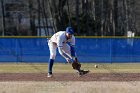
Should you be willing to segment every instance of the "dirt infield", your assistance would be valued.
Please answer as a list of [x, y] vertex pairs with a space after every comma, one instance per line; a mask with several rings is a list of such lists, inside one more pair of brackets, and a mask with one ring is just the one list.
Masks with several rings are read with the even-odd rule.
[[85, 75], [80, 77], [73, 73], [54, 73], [54, 77], [51, 78], [47, 78], [47, 73], [1, 73], [0, 76], [0, 81], [140, 81], [140, 73], [89, 73]]

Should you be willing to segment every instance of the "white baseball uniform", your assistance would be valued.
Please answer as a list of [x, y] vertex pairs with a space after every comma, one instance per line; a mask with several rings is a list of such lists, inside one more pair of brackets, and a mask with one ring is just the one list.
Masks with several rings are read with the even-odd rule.
[[72, 38], [67, 40], [66, 36], [66, 32], [64, 31], [60, 31], [56, 33], [50, 38], [50, 39], [48, 43], [49, 48], [50, 52], [50, 59], [55, 59], [56, 55], [56, 50], [58, 46], [58, 50], [61, 56], [65, 58], [65, 59], [68, 58], [68, 57], [72, 59], [71, 55], [70, 46], [75, 46], [75, 38], [73, 34], [72, 37]]

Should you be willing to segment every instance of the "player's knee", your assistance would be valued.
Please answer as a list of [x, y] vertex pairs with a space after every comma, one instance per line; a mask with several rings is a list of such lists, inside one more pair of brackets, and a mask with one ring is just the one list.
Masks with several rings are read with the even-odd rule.
[[56, 55], [57, 54], [52, 54], [51, 56], [50, 54], [50, 59], [55, 59]]

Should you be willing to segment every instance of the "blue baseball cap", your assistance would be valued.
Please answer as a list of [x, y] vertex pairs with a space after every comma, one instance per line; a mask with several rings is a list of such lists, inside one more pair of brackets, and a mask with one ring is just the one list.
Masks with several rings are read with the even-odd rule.
[[72, 35], [73, 33], [74, 35], [74, 32], [72, 28], [73, 27], [67, 27], [66, 29], [66, 33], [68, 33]]

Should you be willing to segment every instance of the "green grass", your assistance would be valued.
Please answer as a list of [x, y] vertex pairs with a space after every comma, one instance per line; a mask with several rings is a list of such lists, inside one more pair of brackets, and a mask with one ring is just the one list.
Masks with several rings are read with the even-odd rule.
[[[95, 63], [82, 63], [82, 67], [81, 68], [85, 70], [90, 70], [91, 73], [140, 73], [140, 63], [125, 63], [115, 64], [117, 63], [112, 64], [108, 64], [100, 63], [102, 64], [97, 64], [98, 66], [98, 68], [95, 68]], [[17, 63], [19, 64], [15, 63], [0, 63], [0, 73], [47, 73], [47, 64], [45, 63]], [[54, 63], [53, 72], [56, 73], [73, 73], [74, 71], [71, 66], [71, 64]]]

